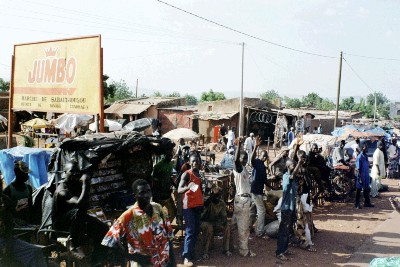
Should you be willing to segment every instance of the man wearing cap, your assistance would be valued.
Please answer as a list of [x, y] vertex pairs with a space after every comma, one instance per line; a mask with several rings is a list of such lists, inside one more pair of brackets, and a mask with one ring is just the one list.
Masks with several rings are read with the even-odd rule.
[[250, 133], [250, 136], [245, 139], [244, 145], [244, 149], [246, 152], [248, 156], [248, 159], [251, 159], [252, 152], [254, 148], [255, 144], [254, 133]]
[[26, 163], [20, 160], [15, 162], [14, 167], [15, 176], [15, 180], [7, 186], [4, 190], [4, 194], [8, 196], [11, 200], [14, 207], [13, 214], [14, 220], [17, 225], [25, 225], [30, 223], [32, 203], [32, 187], [26, 183], [29, 178], [29, 174], [31, 171], [28, 167]]

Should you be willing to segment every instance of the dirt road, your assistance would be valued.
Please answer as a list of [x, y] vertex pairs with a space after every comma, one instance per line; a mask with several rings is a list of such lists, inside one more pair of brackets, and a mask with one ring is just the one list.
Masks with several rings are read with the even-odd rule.
[[[354, 203], [325, 202], [323, 206], [314, 207], [314, 222], [319, 231], [315, 236], [314, 241], [318, 252], [309, 252], [297, 247], [292, 248], [296, 255], [290, 256], [290, 261], [284, 262], [280, 261], [275, 257], [276, 243], [276, 239], [271, 239], [267, 240], [256, 238], [252, 233], [249, 242], [249, 248], [258, 254], [253, 258], [244, 258], [239, 256], [236, 250], [230, 258], [221, 253], [222, 239], [215, 239], [215, 248], [210, 251], [210, 259], [206, 261], [195, 262], [195, 266], [220, 266], [222, 267], [245, 266], [337, 266], [346, 263], [357, 250], [373, 233], [377, 226], [386, 220], [393, 211], [392, 207], [389, 200], [390, 196], [400, 196], [399, 188], [398, 184], [400, 180], [387, 179], [382, 181], [389, 186], [389, 191], [381, 193], [381, 198], [371, 198], [375, 208], [364, 208], [360, 210], [354, 208]], [[181, 249], [179, 246], [176, 251], [178, 263], [183, 263], [180, 257]], [[216, 163], [222, 156], [218, 153]], [[273, 159], [274, 153], [269, 152]], [[183, 241], [179, 244], [183, 246]], [[355, 201], [354, 197], [350, 200]]]

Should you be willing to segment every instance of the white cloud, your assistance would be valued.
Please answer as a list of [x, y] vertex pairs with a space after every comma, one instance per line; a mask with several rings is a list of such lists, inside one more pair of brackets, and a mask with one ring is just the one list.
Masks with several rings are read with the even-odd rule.
[[337, 13], [336, 9], [332, 8], [329, 8], [325, 10], [324, 14], [328, 16], [335, 16]]
[[393, 31], [391, 30], [387, 30], [385, 33], [386, 37], [392, 37], [393, 35]]
[[360, 7], [357, 12], [358, 16], [363, 18], [367, 18], [368, 17], [370, 13], [369, 10], [363, 7]]

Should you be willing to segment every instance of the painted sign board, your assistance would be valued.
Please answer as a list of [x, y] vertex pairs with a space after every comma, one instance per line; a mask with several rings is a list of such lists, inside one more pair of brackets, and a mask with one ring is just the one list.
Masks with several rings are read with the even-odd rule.
[[39, 111], [61, 113], [98, 114], [100, 113], [103, 94], [102, 91], [102, 71], [101, 40], [100, 36], [90, 36], [77, 38], [26, 44], [14, 45], [13, 98], [12, 110], [18, 110]]

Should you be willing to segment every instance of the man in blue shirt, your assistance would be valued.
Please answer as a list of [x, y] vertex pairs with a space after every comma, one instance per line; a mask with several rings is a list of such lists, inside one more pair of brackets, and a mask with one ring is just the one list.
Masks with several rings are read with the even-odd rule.
[[268, 158], [268, 153], [264, 149], [261, 153], [260, 158], [256, 158], [256, 153], [257, 149], [261, 143], [261, 138], [257, 135], [255, 145], [253, 151], [251, 160], [251, 164], [253, 168], [252, 173], [251, 191], [253, 200], [256, 206], [257, 212], [257, 219], [255, 233], [256, 231], [256, 236], [261, 237], [264, 235], [264, 226], [266, 209], [264, 203], [263, 198], [264, 186], [266, 185], [267, 179], [266, 169], [265, 162]]
[[301, 167], [302, 164], [304, 164], [305, 158], [302, 158], [296, 165], [295, 161], [289, 159], [286, 164], [288, 170], [283, 176], [282, 184], [283, 190], [282, 200], [281, 207], [281, 221], [279, 227], [278, 237], [277, 244], [276, 257], [281, 260], [289, 260], [285, 255], [292, 254], [288, 249], [290, 229], [293, 227], [293, 217], [295, 216], [296, 206], [296, 197], [298, 188], [297, 173]]
[[369, 164], [368, 157], [366, 153], [367, 153], [368, 148], [367, 144], [363, 144], [361, 148], [362, 153], [359, 154], [356, 159], [356, 199], [355, 206], [357, 209], [361, 209], [360, 200], [361, 190], [363, 190], [364, 200], [364, 207], [373, 207], [375, 206], [370, 203], [370, 195], [369, 197], [370, 189], [370, 185]]

